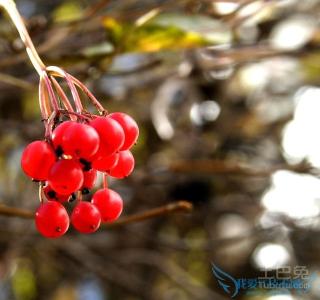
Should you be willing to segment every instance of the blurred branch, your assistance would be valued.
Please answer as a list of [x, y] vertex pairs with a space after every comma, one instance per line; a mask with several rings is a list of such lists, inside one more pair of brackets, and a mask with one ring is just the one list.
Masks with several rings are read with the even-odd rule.
[[94, 5], [89, 6], [84, 12], [84, 16], [83, 19], [87, 19], [92, 17], [96, 15], [99, 11], [103, 10], [111, 1], [109, 0], [102, 0], [100, 1]]
[[16, 7], [15, 1], [11, 0], [0, 0], [0, 7], [2, 7], [6, 12], [10, 18], [11, 22], [13, 23], [16, 28], [23, 43], [26, 49], [27, 54], [32, 64], [39, 75], [40, 76], [45, 66], [38, 54], [26, 28], [23, 20], [21, 16]]
[[0, 73], [0, 82], [2, 82], [13, 86], [18, 87], [22, 89], [28, 90], [32, 90], [36, 87], [33, 84], [28, 82], [24, 80], [22, 80], [10, 75], [2, 73]]
[[145, 211], [144, 212], [121, 218], [120, 220], [113, 223], [107, 224], [106, 223], [106, 228], [107, 228], [124, 225], [131, 223], [139, 222], [150, 219], [163, 216], [165, 215], [169, 215], [175, 213], [191, 212], [193, 210], [193, 206], [190, 202], [186, 201], [180, 201], [172, 203], [163, 206]]
[[[188, 212], [192, 211], [193, 207], [191, 203], [186, 201], [180, 201], [172, 203], [156, 208], [152, 209], [139, 213], [124, 217], [117, 221], [116, 222], [105, 225], [105, 228], [115, 227], [137, 222], [138, 222], [175, 213], [179, 213]], [[28, 219], [34, 219], [34, 212], [29, 210], [17, 208], [18, 207], [12, 207], [0, 204], [0, 215], [10, 217], [16, 217]]]
[[282, 170], [287, 170], [300, 173], [310, 173], [315, 169], [306, 163], [303, 163], [295, 165], [290, 165], [282, 164], [284, 165], [273, 166], [266, 168], [258, 168], [231, 161], [217, 160], [181, 160], [172, 163], [169, 167], [170, 171], [178, 173], [207, 173], [235, 175], [248, 176], [259, 176], [263, 177], [272, 175], [275, 171]]
[[182, 288], [195, 299], [223, 299], [217, 293], [201, 283], [198, 279], [194, 277], [188, 272], [173, 260], [169, 259], [165, 256], [155, 251], [151, 251], [142, 249], [131, 249], [127, 250], [118, 251], [119, 255], [123, 261], [129, 265], [134, 264], [139, 264], [146, 265], [157, 268], [161, 272], [168, 277], [180, 287]]
[[21, 209], [16, 207], [12, 207], [1, 204], [0, 207], [0, 215], [10, 217], [16, 217], [28, 219], [33, 219], [34, 217], [34, 212], [30, 211], [31, 210]]

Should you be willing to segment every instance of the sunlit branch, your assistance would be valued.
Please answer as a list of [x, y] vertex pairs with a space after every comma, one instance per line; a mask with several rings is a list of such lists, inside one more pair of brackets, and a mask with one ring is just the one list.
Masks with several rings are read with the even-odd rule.
[[[176, 213], [185, 213], [193, 211], [193, 206], [190, 202], [184, 201], [178, 201], [162, 206], [124, 217], [113, 223], [107, 224], [106, 223], [105, 228], [115, 227], [147, 220]], [[34, 219], [34, 212], [30, 210], [7, 206], [5, 205], [0, 205], [0, 216], [13, 217], [21, 218], [26, 219]]]

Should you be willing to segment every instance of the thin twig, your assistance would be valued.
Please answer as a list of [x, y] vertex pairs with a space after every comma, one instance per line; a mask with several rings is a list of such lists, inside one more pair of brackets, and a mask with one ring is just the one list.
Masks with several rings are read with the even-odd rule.
[[177, 202], [172, 203], [156, 208], [152, 209], [139, 213], [124, 217], [113, 223], [106, 224], [105, 227], [108, 228], [118, 226], [120, 226], [132, 223], [139, 222], [158, 217], [168, 215], [175, 213], [179, 213], [190, 212], [193, 210], [193, 204], [187, 201], [179, 201]]
[[[125, 225], [131, 223], [139, 222], [154, 218], [172, 214], [175, 213], [191, 212], [193, 208], [192, 203], [185, 201], [180, 201], [172, 203], [159, 207], [155, 208], [139, 213], [131, 215], [124, 217], [117, 221], [113, 223], [107, 224], [103, 227], [108, 228], [115, 227]], [[18, 207], [12, 207], [4, 205], [0, 205], [0, 215], [2, 216], [23, 218], [26, 219], [34, 219], [34, 212], [26, 209], [16, 208]]]
[[0, 215], [10, 217], [15, 217], [27, 219], [33, 219], [34, 217], [34, 212], [28, 210], [15, 207], [12, 207], [0, 204]]
[[41, 76], [42, 72], [45, 68], [45, 66], [38, 54], [35, 48], [27, 30], [21, 16], [20, 15], [13, 0], [0, 0], [0, 6], [2, 6], [9, 16], [16, 28], [25, 47], [30, 60], [38, 74]]
[[252, 176], [258, 176], [260, 177], [269, 176], [276, 171], [281, 170], [287, 170], [300, 173], [309, 173], [314, 170], [309, 164], [303, 163], [296, 165], [288, 165], [284, 164], [282, 165], [272, 166], [265, 168], [258, 168], [232, 161], [216, 160], [181, 160], [170, 164], [169, 169], [170, 171], [178, 173], [198, 173], [231, 175]]
[[59, 84], [55, 78], [51, 76], [50, 78], [56, 90], [58, 95], [59, 95], [60, 99], [62, 102], [67, 112], [68, 110], [70, 118], [70, 119], [74, 121], [78, 120], [77, 119], [77, 117], [71, 113], [75, 113], [74, 112], [73, 108], [68, 99], [68, 98]]
[[34, 90], [35, 88], [35, 86], [27, 81], [17, 78], [8, 74], [0, 73], [0, 82], [2, 82], [13, 86], [18, 87], [22, 89], [29, 90]]

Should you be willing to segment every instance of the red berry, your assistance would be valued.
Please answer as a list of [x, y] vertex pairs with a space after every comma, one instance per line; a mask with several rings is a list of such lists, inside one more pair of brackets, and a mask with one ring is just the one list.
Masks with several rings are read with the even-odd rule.
[[118, 153], [114, 153], [113, 155], [101, 157], [97, 159], [92, 162], [92, 167], [97, 170], [102, 172], [106, 172], [113, 168], [117, 163], [119, 158], [119, 154]]
[[123, 207], [123, 201], [120, 195], [114, 191], [110, 189], [100, 189], [93, 195], [92, 202], [99, 210], [101, 214], [102, 220], [104, 222], [111, 222], [117, 220], [120, 215], [122, 211]]
[[70, 121], [65, 121], [57, 126], [54, 130], [52, 134], [52, 142], [53, 144], [55, 149], [58, 149], [56, 148], [60, 147], [62, 151], [62, 148], [63, 138], [66, 130], [72, 125], [76, 122]]
[[92, 189], [95, 184], [97, 177], [97, 171], [95, 169], [91, 169], [91, 170], [83, 172], [84, 178], [82, 186], [81, 190], [82, 189], [88, 189], [88, 190]]
[[73, 160], [64, 160], [64, 159], [56, 162], [52, 167], [49, 174], [48, 181], [49, 185], [58, 193], [64, 195], [69, 195], [76, 191], [80, 189], [83, 183], [84, 177], [80, 164]]
[[113, 168], [108, 172], [110, 176], [121, 179], [122, 178], [129, 176], [132, 172], [133, 171], [135, 162], [132, 153], [128, 150], [124, 151], [119, 152], [119, 158], [117, 163], [114, 168]]
[[124, 113], [118, 112], [108, 115], [108, 116], [113, 119], [117, 121], [122, 127], [124, 131], [125, 135], [125, 140], [123, 145], [120, 150], [122, 150], [121, 151], [130, 149], [136, 142], [138, 138], [139, 134], [139, 129], [137, 124], [134, 119], [130, 116]]
[[99, 211], [96, 206], [89, 202], [80, 202], [80, 203], [76, 205], [72, 213], [71, 217], [71, 221], [73, 225], [79, 232], [86, 233], [90, 233], [94, 232], [99, 228], [101, 221], [101, 215]]
[[70, 195], [63, 195], [59, 194], [55, 191], [54, 191], [50, 185], [47, 185], [43, 190], [45, 195], [48, 200], [55, 200], [61, 202], [61, 203], [69, 201]]
[[56, 160], [55, 154], [51, 146], [47, 142], [43, 141], [34, 141], [27, 146], [24, 150], [22, 154], [21, 162], [21, 166], [24, 172], [30, 177], [36, 180], [45, 181], [48, 177], [49, 172]]
[[69, 226], [69, 217], [67, 212], [63, 205], [58, 202], [54, 201], [49, 201], [41, 204], [38, 208], [35, 215], [35, 222], [37, 230], [44, 236], [50, 238], [56, 238], [62, 236], [68, 230]]
[[108, 156], [113, 154], [121, 148], [124, 142], [125, 137], [124, 132], [122, 128], [118, 122], [110, 118], [106, 117], [97, 117], [90, 122], [90, 125], [98, 132], [100, 139], [100, 146], [98, 151], [96, 157], [103, 156]]
[[89, 159], [98, 152], [100, 142], [98, 133], [94, 128], [86, 124], [74, 122], [67, 127], [64, 131], [62, 138], [62, 147], [64, 154], [70, 155], [74, 157], [79, 157], [85, 159]]

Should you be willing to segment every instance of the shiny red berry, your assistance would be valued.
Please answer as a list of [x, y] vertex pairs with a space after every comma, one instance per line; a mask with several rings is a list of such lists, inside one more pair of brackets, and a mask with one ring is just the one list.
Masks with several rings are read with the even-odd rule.
[[87, 202], [80, 202], [80, 203], [76, 205], [73, 211], [71, 216], [71, 220], [72, 224], [77, 231], [84, 233], [90, 233], [94, 232], [99, 228], [101, 221], [101, 215], [97, 207], [92, 204], [93, 203]]
[[104, 222], [110, 222], [114, 221], [119, 218], [123, 208], [123, 201], [120, 195], [114, 191], [110, 189], [100, 189], [94, 194], [91, 202], [98, 208], [101, 214], [102, 220]]
[[115, 153], [109, 156], [101, 157], [97, 159], [92, 162], [92, 167], [97, 170], [102, 172], [106, 172], [112, 169], [117, 164], [119, 157], [119, 153]]
[[69, 127], [75, 123], [76, 122], [70, 121], [65, 121], [57, 126], [54, 130], [52, 134], [52, 142], [56, 150], [60, 148], [60, 151], [62, 151], [62, 147], [63, 139], [65, 132]]
[[124, 131], [125, 136], [125, 140], [123, 145], [120, 149], [121, 151], [130, 149], [136, 142], [138, 138], [139, 134], [139, 128], [137, 124], [134, 119], [130, 116], [124, 113], [119, 112], [115, 112], [108, 115], [110, 119], [111, 118], [117, 121], [122, 127]]
[[81, 189], [87, 189], [89, 190], [93, 188], [95, 184], [97, 177], [97, 171], [95, 169], [91, 169], [91, 170], [83, 172], [84, 178], [83, 183]]
[[129, 176], [132, 172], [133, 171], [135, 162], [132, 153], [128, 150], [124, 151], [119, 152], [119, 158], [117, 164], [108, 172], [110, 176], [121, 179], [122, 178]]
[[86, 124], [74, 122], [66, 128], [63, 134], [61, 144], [64, 154], [70, 155], [75, 158], [76, 157], [85, 159], [89, 159], [95, 155], [99, 148], [100, 142], [99, 136], [97, 132], [93, 127]]
[[49, 201], [41, 204], [38, 208], [35, 215], [35, 222], [37, 230], [44, 236], [50, 238], [56, 238], [61, 236], [66, 233], [69, 227], [69, 217], [67, 212], [63, 205], [56, 201]]
[[24, 150], [22, 154], [21, 161], [21, 166], [23, 170], [27, 175], [35, 180], [44, 181], [48, 178], [49, 171], [54, 164], [56, 160], [56, 156], [51, 146], [47, 142], [43, 141], [34, 141], [27, 146]]
[[98, 132], [100, 139], [100, 146], [95, 158], [101, 157], [108, 156], [113, 154], [121, 148], [124, 142], [125, 137], [124, 132], [120, 124], [116, 121], [110, 118], [106, 117], [97, 117], [90, 122], [90, 125]]
[[67, 160], [63, 159], [56, 162], [52, 167], [49, 174], [48, 181], [49, 185], [58, 193], [64, 195], [69, 195], [78, 190], [82, 187], [83, 181], [84, 179], [83, 172], [79, 163], [73, 160]]
[[68, 201], [71, 195], [63, 195], [59, 194], [55, 191], [54, 191], [50, 185], [46, 185], [44, 189], [43, 190], [45, 195], [48, 200], [55, 200], [61, 202], [61, 203], [66, 202]]

